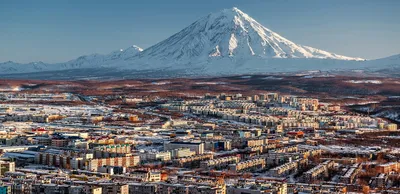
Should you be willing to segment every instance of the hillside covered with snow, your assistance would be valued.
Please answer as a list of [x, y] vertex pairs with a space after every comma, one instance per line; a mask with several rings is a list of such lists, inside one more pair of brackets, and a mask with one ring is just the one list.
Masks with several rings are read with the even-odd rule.
[[206, 75], [219, 75], [253, 73], [286, 72], [308, 71], [317, 70], [326, 71], [361, 70], [375, 70], [399, 68], [400, 57], [393, 56], [388, 58], [368, 61], [361, 58], [344, 56], [315, 48], [294, 43], [260, 24], [248, 15], [237, 8], [231, 8], [210, 14], [196, 21], [182, 30], [168, 38], [146, 49], [135, 46], [114, 51], [108, 54], [95, 54], [82, 56], [64, 63], [50, 64], [39, 62], [24, 64], [10, 62], [0, 63], [0, 74], [4, 75], [55, 72], [66, 75], [70, 72], [74, 72], [83, 69], [94, 69], [101, 75], [111, 72], [117, 76], [119, 72], [146, 72], [150, 77], [153, 71], [162, 72], [171, 72], [178, 71], [187, 76]]

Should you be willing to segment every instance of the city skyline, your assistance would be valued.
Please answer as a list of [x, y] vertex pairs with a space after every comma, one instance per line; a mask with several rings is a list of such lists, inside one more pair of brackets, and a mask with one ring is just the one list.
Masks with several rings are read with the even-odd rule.
[[332, 1], [310, 0], [168, 0], [120, 0], [116, 1], [96, 0], [39, 0], [0, 1], [0, 193], [21, 194], [247, 194], [348, 193], [398, 193], [400, 186], [400, 40], [399, 10], [400, 0], [338, 0]]

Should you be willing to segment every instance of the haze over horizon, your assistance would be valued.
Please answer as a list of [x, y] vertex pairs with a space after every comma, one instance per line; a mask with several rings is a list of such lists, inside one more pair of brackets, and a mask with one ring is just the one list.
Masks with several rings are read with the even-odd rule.
[[226, 8], [237, 7], [254, 18], [268, 28], [300, 44], [314, 47], [347, 56], [371, 59], [385, 57], [400, 53], [400, 26], [396, 20], [400, 17], [400, 13], [396, 12], [400, 6], [400, 1], [365, 1], [355, 0], [350, 2], [344, 1], [324, 2], [309, 0], [299, 2], [291, 0], [285, 1], [221, 1], [215, 2], [211, 1], [191, 2], [176, 0], [166, 2], [153, 0], [137, 3], [130, 1], [121, 1], [117, 4], [104, 1], [84, 1], [56, 2], [48, 1], [32, 2], [28, 1], [12, 2], [1, 2], [0, 11], [0, 42], [0, 63], [9, 60], [23, 63], [37, 61], [42, 61], [51, 63], [68, 61], [82, 55], [97, 53], [105, 54], [115, 50], [133, 45], [146, 48], [167, 38], [203, 16]]

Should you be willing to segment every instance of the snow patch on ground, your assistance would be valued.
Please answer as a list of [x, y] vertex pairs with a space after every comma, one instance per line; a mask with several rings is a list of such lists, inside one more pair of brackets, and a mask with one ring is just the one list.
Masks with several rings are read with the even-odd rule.
[[240, 78], [245, 79], [249, 79], [253, 77], [251, 76], [241, 76]]
[[269, 80], [280, 80], [284, 79], [281, 77], [270, 76], [266, 77], [262, 78], [262, 79]]
[[221, 84], [226, 84], [226, 82], [198, 82], [194, 84], [199, 85], [221, 85], [219, 84], [223, 85]]
[[170, 82], [152, 82], [152, 85], [166, 85], [172, 83]]
[[382, 81], [378, 80], [348, 80], [344, 82], [350, 83], [359, 84], [382, 84]]

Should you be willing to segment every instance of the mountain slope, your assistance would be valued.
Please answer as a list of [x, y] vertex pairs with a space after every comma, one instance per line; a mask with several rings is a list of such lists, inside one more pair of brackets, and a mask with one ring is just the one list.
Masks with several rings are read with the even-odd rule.
[[66, 69], [81, 68], [92, 68], [107, 67], [112, 66], [115, 62], [124, 60], [128, 58], [131, 58], [137, 55], [141, 52], [143, 51], [143, 49], [135, 45], [132, 46], [127, 48], [114, 51], [106, 55], [95, 54], [82, 56], [76, 59], [60, 64], [60, 65]]
[[243, 12], [236, 8], [222, 10], [222, 11], [210, 14], [205, 17], [200, 19], [181, 31], [177, 33], [165, 40], [145, 50], [140, 54], [141, 58], [148, 60], [167, 60], [171, 62], [199, 59], [204, 60], [211, 57], [230, 57], [251, 58], [255, 56], [266, 58], [314, 58], [327, 59], [350, 60], [362, 60], [364, 59], [348, 57], [309, 47], [296, 44], [291, 41], [268, 29]]
[[[248, 15], [236, 8], [232, 8], [210, 14], [198, 20], [172, 36], [144, 50], [135, 45], [123, 50], [118, 50], [106, 55], [96, 54], [82, 56], [78, 58], [64, 63], [48, 64], [40, 62], [25, 64], [21, 64], [10, 62], [0, 63], [0, 74], [10, 74], [33, 73], [38, 77], [38, 72], [48, 72], [42, 74], [47, 76], [54, 72], [65, 77], [74, 77], [78, 71], [83, 78], [87, 72], [93, 77], [106, 75], [127, 77], [139, 75], [148, 77], [163, 76], [188, 76], [221, 75], [252, 73], [285, 72], [291, 72], [317, 70], [326, 71], [368, 70], [375, 71], [391, 69], [400, 67], [400, 60], [394, 56], [386, 59], [366, 61], [363, 59], [344, 56], [307, 46], [297, 44], [285, 38], [263, 26]], [[91, 69], [82, 71], [84, 69]]]
[[49, 64], [41, 62], [32, 62], [27, 64], [23, 64], [17, 63], [10, 61], [4, 63], [0, 63], [0, 74], [28, 73], [34, 72], [49, 71], [59, 71], [72, 69], [87, 68], [99, 68], [112, 66], [116, 61], [121, 61], [135, 56], [140, 53], [143, 49], [135, 45], [124, 49], [117, 50], [105, 55], [101, 54], [94, 54], [81, 56], [76, 59], [71, 60], [63, 63]]

